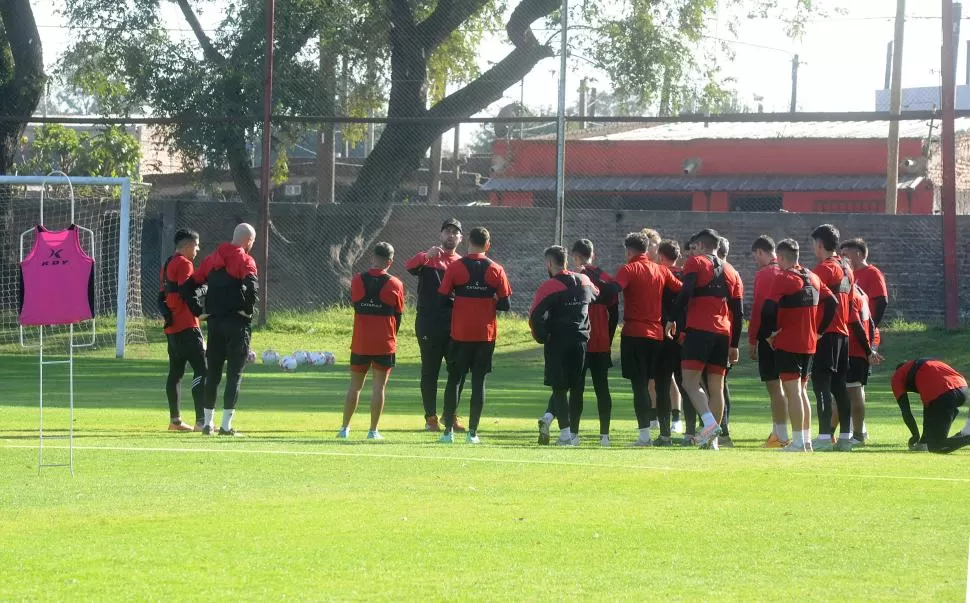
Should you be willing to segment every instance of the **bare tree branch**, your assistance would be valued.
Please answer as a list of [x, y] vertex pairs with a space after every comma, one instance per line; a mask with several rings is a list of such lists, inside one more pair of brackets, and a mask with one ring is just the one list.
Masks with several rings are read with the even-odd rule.
[[540, 46], [539, 42], [532, 31], [531, 26], [536, 20], [546, 17], [562, 5], [562, 0], [523, 0], [516, 7], [509, 19], [506, 28], [507, 33], [512, 44], [517, 47], [524, 46]]
[[442, 43], [467, 20], [487, 5], [489, 0], [441, 0], [433, 13], [418, 26], [418, 39], [425, 49], [430, 52], [436, 48]]
[[193, 32], [203, 51], [205, 58], [219, 66], [224, 66], [227, 60], [215, 48], [204, 31], [196, 15], [189, 4], [188, 0], [175, 0], [181, 10], [183, 15]]

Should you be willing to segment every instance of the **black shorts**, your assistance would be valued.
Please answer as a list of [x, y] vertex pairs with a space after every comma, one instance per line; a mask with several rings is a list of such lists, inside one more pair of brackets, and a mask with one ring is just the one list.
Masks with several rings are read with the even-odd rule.
[[586, 342], [563, 343], [548, 344], [544, 345], [544, 358], [545, 362], [544, 377], [544, 384], [554, 389], [570, 389], [581, 386], [585, 377]]
[[632, 379], [641, 378], [645, 380], [651, 379], [655, 376], [663, 342], [649, 338], [621, 335], [621, 370], [623, 378]]
[[591, 371], [597, 371], [601, 372], [606, 371], [613, 367], [612, 356], [611, 352], [591, 352], [587, 351], [586, 356], [586, 367]]
[[774, 361], [780, 380], [785, 381], [799, 380], [806, 381], [812, 369], [813, 361], [813, 356], [810, 354], [794, 353], [781, 350], [774, 350]]
[[387, 371], [394, 367], [396, 362], [396, 358], [395, 354], [383, 355], [362, 355], [351, 352], [350, 359], [350, 369], [352, 372], [365, 373], [373, 366], [375, 369]]
[[682, 365], [685, 370], [707, 371], [722, 375], [726, 374], [729, 356], [730, 336], [699, 330], [688, 330], [685, 334], [685, 338], [681, 352]]
[[495, 347], [495, 342], [474, 342], [452, 341], [451, 348], [447, 363], [449, 373], [464, 375], [469, 372], [481, 374], [486, 374], [492, 372], [492, 359]]
[[844, 335], [836, 333], [825, 333], [818, 342], [812, 365], [812, 374], [821, 374], [827, 372], [832, 374], [846, 376], [848, 372], [849, 359], [848, 354], [848, 338]]
[[657, 363], [656, 374], [656, 378], [669, 378], [669, 376], [678, 374], [680, 372], [681, 358], [681, 346], [676, 340], [665, 339], [661, 347], [660, 355]]
[[762, 382], [779, 381], [779, 371], [776, 364], [775, 356], [776, 352], [765, 340], [758, 340], [757, 345], [759, 375]]
[[871, 367], [867, 359], [856, 357], [849, 357], [849, 362], [846, 380], [849, 387], [853, 387], [866, 386], [871, 372]]
[[943, 446], [944, 441], [949, 438], [949, 433], [953, 422], [959, 414], [958, 408], [965, 404], [967, 397], [967, 388], [959, 388], [948, 392], [937, 398], [924, 407], [922, 441], [926, 443], [929, 450], [938, 449]]
[[170, 362], [175, 364], [189, 362], [194, 368], [201, 363], [204, 367], [205, 357], [205, 346], [202, 331], [198, 328], [189, 328], [167, 336], [167, 345]]

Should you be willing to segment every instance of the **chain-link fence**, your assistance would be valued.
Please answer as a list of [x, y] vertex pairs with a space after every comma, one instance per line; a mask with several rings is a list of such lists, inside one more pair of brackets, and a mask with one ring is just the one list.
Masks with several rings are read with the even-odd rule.
[[[525, 0], [507, 3], [329, 3], [277, 0], [270, 153], [264, 153], [265, 2], [239, 2], [220, 14], [183, 4], [167, 11], [150, 4], [121, 11], [78, 1], [40, 32], [59, 41], [45, 47], [61, 65], [31, 122], [19, 146], [18, 169], [63, 167], [66, 151], [36, 146], [37, 124], [59, 122], [76, 131], [115, 119], [137, 137], [141, 148], [140, 174], [151, 186], [140, 239], [141, 299], [151, 300], [175, 231], [184, 226], [201, 232], [203, 253], [229, 237], [237, 222], [259, 223], [263, 173], [269, 171], [269, 261], [266, 265], [268, 312], [313, 310], [346, 300], [351, 274], [367, 266], [367, 248], [384, 239], [398, 249], [394, 271], [413, 287], [402, 266], [410, 256], [437, 243], [441, 221], [455, 216], [467, 227], [484, 224], [493, 234], [493, 257], [508, 268], [518, 309], [524, 311], [543, 274], [541, 252], [550, 243], [592, 238], [602, 267], [612, 270], [622, 261], [621, 239], [627, 232], [649, 226], [678, 241], [709, 225], [734, 241], [733, 260], [750, 284], [753, 269], [746, 257], [751, 241], [762, 233], [805, 240], [815, 225], [831, 221], [848, 237], [864, 237], [890, 281], [893, 315], [938, 323], [944, 317], [941, 194], [945, 180], [941, 139], [941, 15], [921, 6], [908, 16], [899, 141], [895, 196], [888, 166], [893, 9], [877, 3], [842, 12], [823, 7], [796, 14], [756, 0], [696, 13], [697, 21], [659, 18], [652, 33], [632, 14], [612, 13], [595, 0], [570, 7], [568, 26], [563, 184], [557, 183], [557, 105], [560, 2]], [[970, 117], [955, 122], [958, 210], [970, 213]], [[970, 112], [970, 70], [956, 92], [956, 110]]]

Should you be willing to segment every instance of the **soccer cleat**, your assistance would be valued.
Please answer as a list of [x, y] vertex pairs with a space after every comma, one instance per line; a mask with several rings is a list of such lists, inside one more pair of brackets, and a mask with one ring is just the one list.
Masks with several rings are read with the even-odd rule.
[[175, 422], [171, 422], [168, 427], [168, 431], [183, 432], [193, 432], [193, 427], [185, 423], [180, 420]]
[[673, 446], [673, 440], [668, 436], [660, 436], [654, 441], [654, 445], [658, 447], [669, 447]]
[[779, 449], [784, 447], [790, 444], [790, 440], [786, 441], [781, 440], [774, 432], [768, 438], [762, 448], [771, 449]]
[[734, 443], [730, 436], [719, 436], [716, 441], [719, 448], [721, 447], [728, 448], [734, 448]]
[[439, 443], [446, 444], [454, 444], [454, 439], [452, 432], [445, 432], [439, 439]]
[[867, 446], [864, 439], [860, 441], [854, 437], [850, 440], [854, 448], [863, 447]]
[[453, 431], [456, 433], [464, 433], [467, 429], [462, 425], [458, 416], [455, 416], [453, 423]]
[[719, 451], [720, 447], [718, 442], [719, 438], [712, 438], [708, 443], [700, 445], [699, 449], [704, 450], [708, 450]]
[[817, 438], [812, 440], [811, 444], [813, 451], [821, 452], [832, 451], [834, 447], [833, 443], [830, 438], [824, 440]]
[[220, 427], [218, 431], [219, 436], [242, 437], [242, 434], [238, 433], [233, 429], [225, 430]]
[[701, 430], [701, 432], [696, 436], [697, 444], [702, 447], [719, 436], [721, 432], [721, 427], [716, 423], [715, 423]]
[[656, 419], [650, 421], [649, 428], [652, 429], [659, 429], [660, 425], [658, 420]]
[[203, 432], [203, 431], [205, 427], [205, 423], [200, 421], [201, 422], [196, 422], [193, 428], [193, 432], [199, 432], [199, 433]]
[[538, 437], [538, 445], [548, 445], [550, 442], [550, 424], [545, 422], [542, 418], [539, 418], [537, 422], [539, 434]]
[[633, 447], [652, 447], [654, 444], [651, 439], [645, 439], [639, 438], [630, 445]]
[[438, 417], [434, 415], [426, 418], [425, 431], [432, 432], [440, 432], [441, 428]]
[[674, 433], [680, 434], [684, 433], [684, 428], [685, 428], [683, 420], [677, 420], [672, 423], [671, 431]]
[[200, 433], [204, 436], [209, 436], [214, 435], [214, 430], [215, 432], [214, 426], [210, 425], [205, 425]]
[[695, 435], [686, 434], [682, 440], [680, 444], [684, 447], [692, 447], [697, 445], [697, 440]]
[[570, 447], [576, 447], [580, 445], [580, 440], [578, 435], [574, 435], [570, 437], [565, 439], [560, 437], [556, 443], [557, 446]]
[[385, 440], [381, 433], [377, 430], [368, 431], [367, 439], [372, 440]]
[[340, 439], [345, 439], [349, 438], [350, 431], [349, 427], [343, 427], [338, 431], [337, 438]]
[[840, 452], [849, 452], [854, 448], [853, 440], [849, 439], [839, 439], [835, 444], [833, 450]]
[[792, 442], [785, 446], [777, 449], [781, 452], [790, 453], [800, 453], [811, 452], [813, 451], [810, 444], [807, 446], [803, 444], [799, 445]]
[[610, 447], [611, 445], [610, 439], [609, 435], [601, 435], [600, 442], [601, 447]]
[[480, 439], [477, 434], [467, 433], [466, 436], [466, 443], [476, 445], [481, 443]]

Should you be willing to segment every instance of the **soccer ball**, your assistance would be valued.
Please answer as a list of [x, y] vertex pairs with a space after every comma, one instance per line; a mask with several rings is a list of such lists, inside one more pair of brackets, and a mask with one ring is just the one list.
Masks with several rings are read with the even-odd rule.
[[256, 353], [251, 349], [250, 349], [247, 354], [246, 364], [255, 364], [257, 359]]
[[329, 365], [334, 365], [336, 361], [335, 356], [332, 352], [324, 352], [324, 364]]
[[280, 355], [274, 350], [270, 349], [263, 352], [262, 356], [262, 360], [263, 364], [277, 364], [280, 359]]
[[296, 360], [297, 364], [304, 365], [309, 363], [309, 353], [305, 351], [295, 351], [292, 356]]
[[311, 352], [309, 355], [309, 364], [316, 366], [321, 366], [326, 364], [326, 358], [324, 353], [320, 352]]
[[292, 356], [285, 356], [279, 360], [279, 365], [284, 372], [292, 372], [296, 370], [298, 366], [297, 360]]

